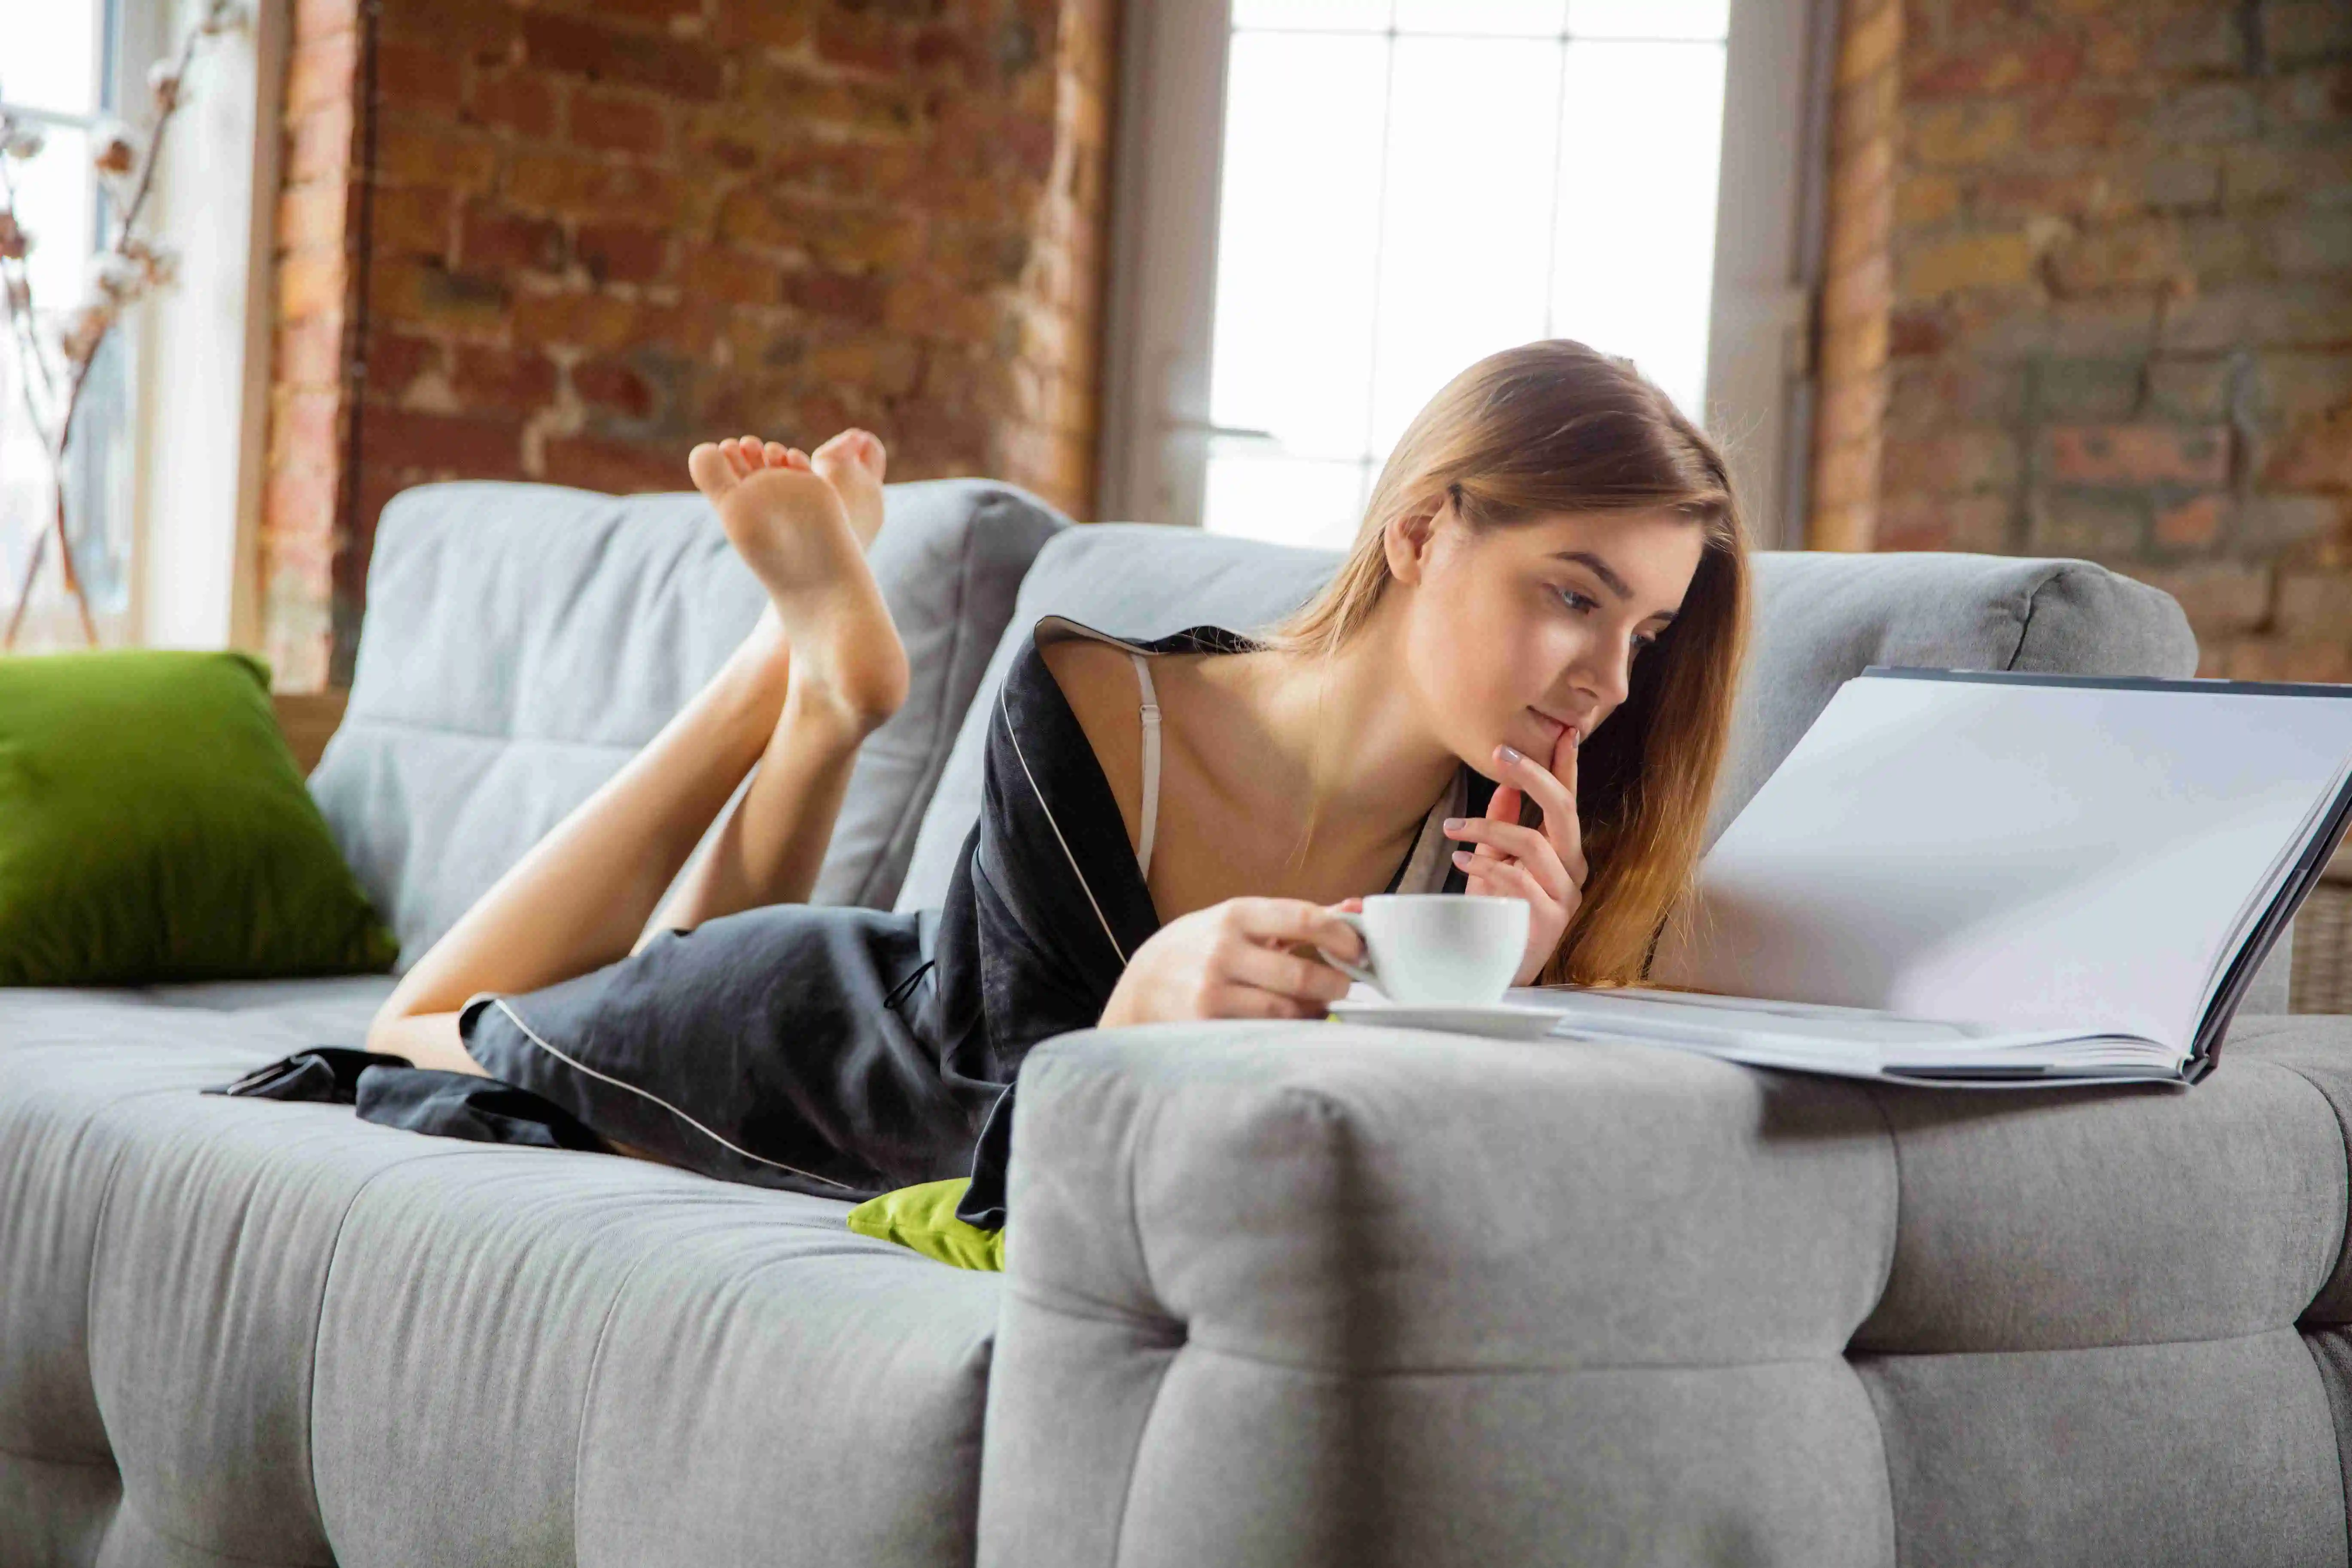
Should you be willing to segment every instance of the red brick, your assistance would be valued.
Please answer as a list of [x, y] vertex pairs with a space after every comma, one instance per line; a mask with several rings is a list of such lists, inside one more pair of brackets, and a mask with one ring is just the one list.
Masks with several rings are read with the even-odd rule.
[[310, 113], [330, 103], [349, 104], [352, 93], [358, 48], [357, 34], [346, 30], [299, 42], [289, 53], [283, 113], [289, 119]]
[[562, 226], [553, 220], [514, 214], [484, 201], [468, 205], [462, 220], [459, 251], [460, 264], [468, 268], [500, 272], [512, 270], [558, 272], [566, 265], [566, 250]]
[[617, 493], [661, 492], [687, 488], [683, 452], [670, 444], [646, 445], [586, 437], [551, 437], [546, 444], [545, 476], [547, 481]]
[[344, 304], [348, 278], [345, 260], [340, 247], [331, 249], [315, 247], [284, 257], [278, 267], [276, 283], [278, 314], [281, 320], [295, 321], [329, 312], [340, 312]]
[[2146, 484], [2165, 482], [2219, 486], [2228, 479], [2230, 446], [2227, 426], [2059, 426], [2047, 432], [2048, 473], [2052, 478], [2071, 482]]
[[271, 426], [268, 437], [269, 458], [273, 466], [303, 461], [331, 462], [338, 448], [341, 401], [339, 388], [316, 390], [278, 387], [273, 396]]
[[2343, 412], [2307, 422], [2282, 443], [2275, 456], [2264, 467], [2264, 483], [2283, 489], [2352, 489], [2352, 413]]
[[382, 102], [392, 107], [453, 112], [461, 102], [461, 76], [445, 50], [418, 42], [391, 38], [379, 39], [375, 76]]
[[295, 0], [292, 37], [298, 43], [335, 34], [357, 32], [359, 0]]
[[1958, 492], [2001, 488], [2015, 482], [2019, 470], [2015, 440], [2004, 431], [1980, 428], [1951, 430], [1932, 437], [1886, 440], [1883, 458], [1883, 481], [1886, 489]]
[[784, 296], [790, 303], [811, 313], [867, 323], [880, 323], [888, 289], [880, 279], [819, 272], [800, 272], [788, 275], [784, 280]]
[[556, 366], [541, 353], [477, 344], [461, 344], [457, 347], [452, 384], [461, 405], [469, 411], [528, 414], [549, 403], [556, 391]]
[[381, 35], [383, 39], [415, 41], [438, 51], [454, 69], [461, 61], [499, 62], [511, 57], [520, 37], [520, 17], [508, 0], [394, 0], [383, 7]]
[[362, 459], [372, 468], [486, 478], [520, 478], [521, 419], [467, 415], [430, 414], [372, 404], [363, 410], [362, 424]]
[[341, 374], [343, 322], [340, 311], [281, 321], [274, 336], [272, 375], [278, 385], [332, 388]]
[[340, 476], [335, 468], [304, 465], [273, 468], [268, 476], [264, 505], [265, 517], [273, 534], [331, 529], [340, 499]]
[[444, 130], [414, 121], [402, 123], [387, 123], [379, 133], [375, 164], [379, 180], [389, 184], [411, 184], [475, 191], [487, 188], [496, 169], [496, 145], [477, 133]]
[[468, 119], [484, 126], [511, 131], [521, 136], [541, 138], [554, 135], [558, 118], [559, 85], [555, 79], [539, 72], [518, 68], [478, 73], [467, 107]]
[[1906, 65], [1903, 90], [1906, 99], [1922, 100], [1942, 97], [1998, 94], [2063, 88], [2073, 82], [2081, 72], [2084, 50], [2080, 37], [2056, 30], [2027, 42], [2004, 44], [1967, 54], [1935, 56], [1920, 51], [1917, 58]]
[[513, 296], [509, 285], [498, 276], [449, 269], [434, 260], [378, 257], [369, 274], [371, 309], [388, 323], [409, 323], [479, 334], [493, 334], [503, 329]]
[[440, 346], [430, 340], [387, 331], [372, 331], [367, 352], [366, 384], [371, 395], [387, 401], [396, 401], [410, 384], [440, 359]]
[[725, 79], [720, 56], [711, 46], [699, 40], [647, 36], [610, 28], [569, 16], [533, 12], [522, 19], [522, 34], [530, 60], [537, 66], [601, 80], [646, 87], [688, 98], [718, 98]]
[[345, 233], [347, 187], [343, 181], [334, 178], [288, 185], [280, 190], [277, 213], [275, 241], [279, 249], [290, 251], [323, 247], [340, 247]]
[[514, 205], [526, 209], [569, 214], [605, 220], [623, 218], [647, 224], [667, 224], [675, 220], [683, 204], [685, 187], [678, 178], [661, 170], [633, 164], [616, 164], [571, 154], [527, 152], [517, 153], [508, 172], [506, 195]]
[[746, 305], [773, 305], [781, 302], [780, 267], [773, 261], [740, 251], [713, 246], [692, 249], [686, 257], [682, 273], [686, 287], [696, 294]]
[[327, 104], [310, 113], [287, 120], [288, 148], [285, 178], [292, 184], [329, 177], [342, 178], [353, 163], [352, 108], [347, 100]]
[[583, 223], [574, 237], [573, 254], [598, 282], [644, 283], [657, 278], [664, 270], [669, 237], [666, 229], [631, 225]]
[[449, 245], [455, 194], [447, 190], [429, 187], [380, 188], [373, 193], [371, 223], [376, 253], [403, 252], [445, 257]]
[[730, 48], [751, 47], [797, 53], [808, 44], [813, 34], [813, 13], [816, 7], [810, 0], [719, 0], [717, 36], [719, 42]]
[[2160, 508], [2155, 518], [2154, 535], [2158, 544], [2179, 548], [2207, 547], [2217, 540], [2226, 498], [2217, 494], [2205, 494], [2171, 507]]
[[570, 372], [572, 385], [583, 402], [593, 407], [639, 420], [651, 416], [656, 404], [656, 389], [632, 366], [615, 360], [590, 360], [575, 364]]
[[569, 109], [569, 138], [576, 146], [655, 157], [667, 150], [668, 139], [667, 119], [657, 101], [583, 89], [572, 95]]
[[527, 292], [517, 299], [510, 321], [513, 337], [518, 343], [543, 346], [611, 350], [645, 341], [646, 309], [635, 301], [601, 293], [564, 291], [550, 293]]
[[816, 33], [816, 55], [824, 63], [894, 76], [905, 70], [908, 55], [901, 30], [888, 16], [850, 11], [840, 6], [828, 7], [818, 19]]

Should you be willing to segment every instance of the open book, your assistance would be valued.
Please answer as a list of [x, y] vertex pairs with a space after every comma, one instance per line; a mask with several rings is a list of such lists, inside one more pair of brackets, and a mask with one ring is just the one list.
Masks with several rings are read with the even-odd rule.
[[1671, 922], [1652, 964], [1653, 988], [1514, 988], [1507, 1002], [1557, 1011], [1554, 1035], [1672, 1045], [1764, 1067], [1967, 1085], [2126, 1079], [2194, 1082], [2209, 1071], [2239, 998], [2324, 868], [2352, 818], [2352, 687], [2204, 679], [2117, 679], [1873, 666], [1846, 683], [1702, 859], [1692, 921]]

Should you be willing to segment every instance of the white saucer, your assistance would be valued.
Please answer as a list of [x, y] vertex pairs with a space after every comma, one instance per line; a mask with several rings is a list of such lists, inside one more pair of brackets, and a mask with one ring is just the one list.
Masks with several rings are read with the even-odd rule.
[[1413, 1005], [1378, 1000], [1341, 1000], [1330, 1004], [1329, 1013], [1342, 1021], [1520, 1040], [1545, 1038], [1562, 1017], [1559, 1009], [1509, 1003], [1485, 1005]]

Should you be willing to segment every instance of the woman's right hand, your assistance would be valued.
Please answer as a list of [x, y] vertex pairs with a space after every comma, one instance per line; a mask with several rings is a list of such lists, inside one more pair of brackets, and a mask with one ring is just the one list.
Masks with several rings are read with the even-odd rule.
[[1349, 977], [1319, 957], [1288, 952], [1288, 943], [1312, 943], [1350, 963], [1360, 961], [1363, 950], [1360, 935], [1330, 910], [1305, 900], [1240, 896], [1171, 920], [1136, 951], [1105, 1007], [1101, 1026], [1206, 1018], [1318, 1018], [1350, 988]]

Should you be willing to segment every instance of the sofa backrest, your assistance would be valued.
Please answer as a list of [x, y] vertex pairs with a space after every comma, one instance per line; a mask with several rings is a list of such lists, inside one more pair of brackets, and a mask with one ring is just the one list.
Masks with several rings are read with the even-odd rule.
[[[2194, 674], [2199, 650], [2183, 612], [2168, 595], [2087, 561], [1927, 552], [1874, 553], [1755, 552], [1756, 625], [1727, 763], [1706, 836], [1710, 845], [1790, 750], [1842, 683], [1872, 664], [2182, 678]], [[1055, 613], [1118, 635], [1147, 638], [1205, 621], [1247, 631], [1299, 605], [1337, 569], [1339, 552], [1283, 547], [1155, 524], [1096, 524], [1070, 531], [1045, 545], [1032, 567], [925, 816], [897, 902], [901, 910], [941, 902], [960, 848], [979, 810], [987, 705], [1015, 653], [1040, 616]]]
[[[467, 481], [422, 486], [395, 496], [382, 514], [369, 574], [368, 602], [348, 710], [310, 784], [348, 860], [401, 941], [404, 971], [511, 864], [638, 750], [688, 700], [747, 634], [765, 600], [698, 493], [617, 497], [548, 485]], [[908, 703], [863, 746], [814, 894], [816, 902], [891, 904], [945, 757], [1036, 551], [1069, 521], [1040, 498], [1010, 484], [974, 479], [887, 484], [885, 525], [871, 551], [872, 567], [907, 646], [914, 680]]]

